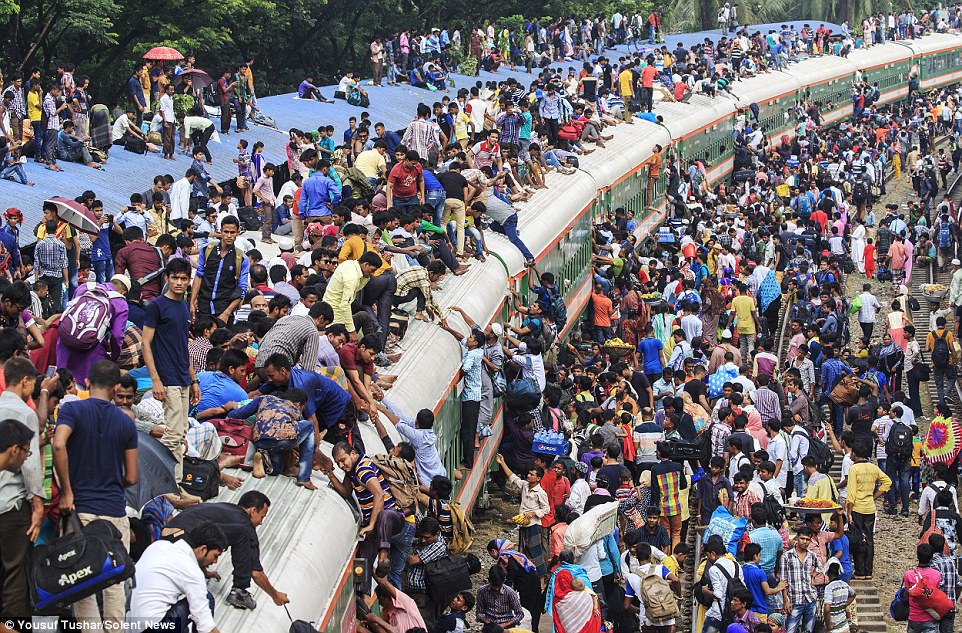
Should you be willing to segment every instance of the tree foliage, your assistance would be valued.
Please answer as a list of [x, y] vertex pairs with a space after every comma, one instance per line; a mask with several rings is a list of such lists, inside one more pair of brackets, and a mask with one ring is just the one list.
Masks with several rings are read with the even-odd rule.
[[[367, 47], [372, 38], [408, 29], [427, 29], [435, 26], [460, 29], [466, 42], [466, 29], [493, 22], [498, 26], [520, 26], [528, 17], [557, 18], [611, 15], [616, 9], [627, 15], [637, 11], [645, 15], [654, 7], [662, 11], [671, 30], [713, 27], [718, 0], [549, 0], [535, 4], [522, 0], [495, 0], [483, 4], [472, 0], [219, 0], [215, 1], [159, 0], [148, 2], [126, 0], [0, 0], [0, 54], [6, 62], [3, 71], [26, 70], [38, 65], [49, 77], [59, 61], [77, 65], [77, 74], [92, 77], [92, 95], [99, 101], [114, 102], [122, 98], [124, 83], [144, 53], [152, 47], [164, 44], [196, 57], [198, 66], [214, 76], [248, 56], [255, 57], [255, 82], [259, 95], [291, 90], [309, 71], [317, 79], [334, 80], [344, 68], [355, 68], [368, 75]], [[792, 15], [828, 19], [859, 15], [877, 5], [869, 0], [757, 0], [741, 7], [743, 17], [773, 21]]]

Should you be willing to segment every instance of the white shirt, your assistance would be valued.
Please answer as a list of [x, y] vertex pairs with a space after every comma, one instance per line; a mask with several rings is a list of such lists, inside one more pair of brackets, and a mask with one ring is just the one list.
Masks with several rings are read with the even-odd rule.
[[858, 314], [858, 319], [860, 323], [875, 323], [877, 312], [881, 307], [876, 297], [870, 292], [864, 292], [860, 295], [861, 301], [861, 307]]
[[[720, 568], [723, 567], [725, 572], [732, 578], [744, 578], [736, 563], [726, 558], [719, 558], [708, 570], [709, 578], [711, 582], [711, 591], [716, 596], [721, 596], [723, 601], [727, 593], [728, 584], [728, 580]], [[720, 601], [716, 600], [706, 613], [706, 617], [717, 619], [721, 619]]]
[[591, 493], [590, 484], [584, 479], [578, 479], [571, 487], [569, 496], [566, 502], [567, 506], [581, 515], [584, 511], [584, 507], [587, 499]]
[[594, 542], [582, 555], [576, 563], [585, 569], [590, 580], [594, 583], [602, 578], [602, 570], [599, 562], [607, 557], [604, 545], [604, 539], [602, 538]]
[[843, 457], [841, 468], [841, 476], [842, 480], [845, 480], [846, 485], [838, 488], [840, 499], [847, 499], [847, 478], [850, 470], [854, 462], [849, 451]]
[[190, 607], [190, 614], [200, 633], [208, 633], [216, 628], [207, 598], [206, 579], [189, 544], [183, 540], [172, 543], [160, 540], [147, 547], [136, 567], [134, 588], [131, 597], [128, 621], [141, 627], [155, 625], [160, 622], [173, 604], [186, 597]]
[[783, 437], [780, 434], [770, 440], [767, 449], [770, 461], [777, 465], [778, 460], [782, 460], [782, 465], [778, 475], [771, 481], [776, 481], [779, 487], [783, 488], [787, 485], [788, 475], [793, 466], [789, 463], [788, 456], [788, 448]]
[[111, 142], [121, 139], [128, 130], [130, 125], [130, 122], [126, 114], [122, 114], [113, 123], [111, 135]]
[[952, 493], [955, 510], [958, 514], [959, 509], [956, 489], [946, 482], [936, 480], [922, 489], [919, 502], [918, 513], [921, 516], [928, 514], [934, 506], [934, 502], [938, 491], [948, 487]]
[[289, 195], [293, 198], [296, 192], [298, 187], [292, 180], [287, 180], [281, 187], [277, 194], [276, 199], [279, 203], [283, 202], [285, 196]]
[[190, 198], [192, 189], [192, 183], [188, 181], [186, 177], [174, 182], [170, 190], [170, 201], [171, 207], [170, 216], [171, 220], [186, 219], [189, 217]]
[[171, 124], [175, 122], [174, 107], [172, 99], [169, 95], [165, 94], [160, 98], [159, 105], [159, 110], [164, 122]]
[[307, 316], [309, 313], [309, 308], [303, 304], [300, 300], [297, 304], [292, 307], [290, 314], [294, 316], [300, 316], [298, 315]]

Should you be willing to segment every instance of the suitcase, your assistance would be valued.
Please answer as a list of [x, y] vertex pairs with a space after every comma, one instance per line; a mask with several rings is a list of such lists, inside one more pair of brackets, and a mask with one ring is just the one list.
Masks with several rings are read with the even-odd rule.
[[134, 564], [122, 541], [120, 532], [112, 523], [102, 520], [94, 521], [83, 527], [76, 513], [72, 513], [69, 518], [73, 531], [33, 550], [29, 567], [31, 599], [38, 614], [55, 614], [81, 599], [95, 594], [108, 587], [121, 583], [134, 575]]
[[205, 501], [215, 497], [219, 494], [219, 484], [220, 472], [216, 460], [205, 460], [194, 457], [185, 456], [183, 464], [183, 479], [181, 483], [183, 489]]

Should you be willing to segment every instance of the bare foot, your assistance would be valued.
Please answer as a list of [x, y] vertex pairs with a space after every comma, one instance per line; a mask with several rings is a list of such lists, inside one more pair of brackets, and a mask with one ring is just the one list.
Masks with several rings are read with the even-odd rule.
[[244, 456], [238, 455], [229, 455], [225, 453], [222, 453], [218, 458], [218, 465], [222, 468], [232, 468], [241, 466], [244, 462]]
[[421, 312], [419, 312], [415, 315], [415, 319], [426, 322], [430, 322], [432, 320], [431, 319]]
[[229, 474], [221, 473], [220, 479], [220, 483], [228, 487], [229, 489], [234, 490], [238, 489], [243, 483], [243, 479]]
[[309, 490], [314, 491], [318, 489], [310, 480], [305, 482], [296, 482], [295, 485]]
[[263, 455], [259, 452], [255, 452], [253, 458], [252, 473], [255, 478], [263, 478], [266, 476], [266, 472], [263, 459]]

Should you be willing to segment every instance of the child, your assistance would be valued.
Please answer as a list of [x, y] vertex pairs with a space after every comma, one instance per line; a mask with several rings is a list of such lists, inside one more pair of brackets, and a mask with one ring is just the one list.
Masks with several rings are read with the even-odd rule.
[[685, 543], [679, 543], [672, 548], [672, 554], [666, 554], [664, 558], [661, 562], [669, 571], [679, 577], [691, 548]]
[[251, 156], [248, 152], [249, 142], [245, 139], [240, 139], [236, 147], [237, 151], [237, 158], [233, 159], [238, 168], [238, 176], [236, 188], [240, 190], [239, 197], [244, 206], [250, 206], [251, 202], [251, 187], [254, 181], [252, 171]]
[[830, 580], [824, 591], [824, 621], [826, 625], [825, 630], [829, 633], [846, 633], [850, 631], [848, 607], [854, 601], [856, 594], [853, 588], [845, 581], [840, 578], [842, 567], [840, 563], [834, 560], [828, 560], [826, 574]]
[[630, 529], [636, 529], [640, 527], [644, 520], [646, 507], [644, 508], [639, 507], [640, 501], [640, 497], [638, 491], [633, 484], [631, 472], [624, 470], [621, 475], [620, 484], [614, 495], [619, 505], [618, 512], [620, 523]]
[[913, 430], [913, 451], [910, 466], [910, 472], [912, 495], [912, 499], [918, 500], [920, 496], [920, 476], [921, 454], [923, 441], [920, 435], [919, 427], [913, 423], [910, 428]]
[[866, 278], [867, 277], [870, 281], [872, 279], [876, 269], [875, 260], [875, 255], [876, 247], [873, 242], [873, 238], [870, 237], [866, 239], [867, 243], [864, 249], [864, 255], [863, 253]]
[[592, 490], [595, 490], [598, 486], [597, 478], [598, 470], [603, 466], [603, 459], [599, 456], [595, 456], [591, 458], [591, 471], [588, 477], [588, 482]]
[[466, 616], [474, 606], [475, 602], [475, 597], [470, 591], [462, 591], [457, 593], [451, 601], [449, 607], [449, 611], [441, 616], [438, 620], [434, 629], [435, 633], [464, 633], [468, 628], [466, 621]]
[[[848, 583], [853, 576], [853, 566], [850, 554], [850, 547], [848, 535], [843, 532], [841, 537], [835, 539], [829, 543], [829, 553], [836, 560], [838, 560], [841, 566], [840, 579]], [[830, 530], [837, 534], [845, 528], [845, 514], [837, 513], [830, 518]], [[826, 564], [831, 564], [833, 560], [829, 560]], [[841, 520], [841, 530], [838, 528]]]

